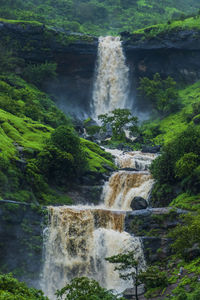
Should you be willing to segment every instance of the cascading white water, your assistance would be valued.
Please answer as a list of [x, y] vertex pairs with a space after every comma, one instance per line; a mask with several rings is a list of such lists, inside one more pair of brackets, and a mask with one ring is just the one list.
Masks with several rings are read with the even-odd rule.
[[112, 154], [115, 158], [116, 163], [122, 170], [113, 174], [110, 178], [108, 182], [104, 185], [103, 194], [104, 202], [107, 208], [121, 209], [124, 210], [131, 210], [130, 206], [133, 199], [138, 196], [142, 197], [148, 201], [148, 200], [154, 181], [151, 175], [148, 170], [150, 165], [157, 155], [148, 153], [143, 153], [138, 151], [130, 152], [123, 152], [119, 150], [114, 150], [108, 149], [107, 151]]
[[136, 196], [141, 196], [147, 200], [153, 184], [153, 179], [147, 170], [150, 163], [156, 156], [152, 154], [145, 154], [138, 152], [132, 152], [126, 153], [116, 150], [106, 150], [115, 155], [117, 164], [121, 167], [130, 167], [135, 166], [138, 161], [137, 165], [140, 171], [123, 170], [116, 172], [110, 177], [109, 182], [105, 183], [103, 194], [104, 202], [101, 206], [73, 206], [49, 207], [49, 223], [48, 227], [45, 231], [45, 261], [43, 271], [43, 280], [41, 286], [45, 293], [51, 300], [55, 299], [54, 294], [56, 290], [62, 288], [74, 277], [86, 276], [95, 279], [104, 287], [108, 289], [113, 289], [120, 292], [133, 285], [131, 282], [120, 279], [117, 271], [114, 271], [114, 266], [104, 260], [105, 258], [125, 251], [135, 251], [135, 256], [139, 261], [140, 268], [145, 268], [145, 262], [140, 239], [132, 236], [124, 231], [124, 220], [126, 211], [130, 209], [131, 200]]
[[72, 207], [62, 206], [64, 207], [49, 207], [49, 227], [45, 233], [46, 237], [45, 250], [45, 260], [43, 272], [43, 277], [42, 288], [50, 299], [54, 299], [54, 294], [56, 290], [63, 287], [74, 277], [86, 276], [95, 279], [103, 286], [109, 289], [114, 289], [120, 292], [131, 286], [131, 282], [120, 279], [118, 272], [114, 271], [114, 266], [104, 260], [105, 258], [122, 252], [126, 250], [129, 251], [134, 250], [136, 259], [138, 259], [141, 268], [144, 268], [145, 263], [141, 245], [139, 238], [133, 237], [123, 230], [123, 226], [125, 213], [98, 208]]
[[107, 113], [117, 108], [127, 108], [127, 103], [129, 91], [129, 70], [127, 66], [126, 67], [125, 57], [123, 53], [122, 44], [119, 37], [106, 36], [106, 37], [99, 37], [98, 54], [98, 58], [96, 74], [94, 85], [92, 106], [93, 118], [97, 119], [98, 115]]

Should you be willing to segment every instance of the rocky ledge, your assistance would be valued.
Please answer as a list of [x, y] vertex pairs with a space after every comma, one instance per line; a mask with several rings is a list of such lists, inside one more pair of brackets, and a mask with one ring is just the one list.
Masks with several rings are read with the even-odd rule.
[[169, 208], [150, 208], [126, 213], [125, 224], [125, 230], [130, 233], [141, 238], [144, 248], [144, 252], [147, 262], [151, 263], [167, 257], [167, 256], [171, 254], [171, 240], [168, 236], [169, 231], [181, 222], [180, 216], [187, 213], [187, 211], [179, 209]]

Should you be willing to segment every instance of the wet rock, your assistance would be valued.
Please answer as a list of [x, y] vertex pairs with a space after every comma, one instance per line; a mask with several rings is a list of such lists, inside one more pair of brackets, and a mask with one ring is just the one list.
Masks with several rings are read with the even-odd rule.
[[158, 153], [160, 151], [161, 147], [160, 145], [153, 146], [149, 146], [145, 145], [142, 147], [142, 152], [145, 153]]
[[21, 280], [25, 281], [32, 286], [37, 286], [42, 263], [42, 244], [44, 224], [44, 217], [46, 210], [41, 209], [39, 206], [34, 208], [30, 204], [7, 200], [0, 200], [0, 243], [1, 247], [0, 256], [0, 265], [5, 267], [4, 268], [5, 273], [12, 272], [17, 269], [17, 277]]
[[192, 248], [189, 248], [185, 249], [184, 254], [185, 258], [190, 261], [191, 260], [192, 260], [200, 256], [200, 249], [199, 244], [194, 244]]
[[157, 261], [159, 261], [166, 258], [173, 253], [172, 252], [170, 245], [171, 247], [172, 240], [168, 238], [156, 237], [143, 237], [141, 238], [142, 242], [144, 251], [145, 259], [146, 259], [148, 263], [153, 263]]
[[[123, 292], [123, 296], [126, 298], [124, 299], [131, 299], [129, 300], [135, 299], [135, 288], [128, 288]], [[143, 283], [142, 285], [138, 286], [138, 292], [137, 290], [138, 296], [139, 296], [144, 294], [145, 290]]]
[[147, 203], [146, 199], [143, 198], [138, 196], [139, 197], [134, 197], [134, 198], [131, 203], [130, 208], [131, 206], [132, 210], [139, 210], [146, 209], [148, 207], [148, 203]]

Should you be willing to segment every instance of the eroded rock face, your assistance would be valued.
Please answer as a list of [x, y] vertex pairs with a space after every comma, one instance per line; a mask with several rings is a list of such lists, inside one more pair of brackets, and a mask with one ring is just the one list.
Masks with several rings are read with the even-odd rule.
[[38, 287], [39, 274], [41, 269], [42, 260], [43, 238], [43, 229], [45, 209], [41, 212], [37, 208], [33, 209], [30, 205], [22, 204], [12, 201], [0, 201], [0, 266], [0, 270], [4, 273], [11, 272], [20, 279], [25, 281], [29, 284]]
[[168, 232], [173, 228], [180, 223], [180, 216], [188, 212], [179, 209], [175, 210], [169, 208], [150, 208], [126, 213], [125, 224], [125, 230], [130, 233], [136, 236], [140, 236], [143, 242], [144, 252], [147, 262], [150, 263], [166, 258], [171, 254], [171, 240], [168, 236]]

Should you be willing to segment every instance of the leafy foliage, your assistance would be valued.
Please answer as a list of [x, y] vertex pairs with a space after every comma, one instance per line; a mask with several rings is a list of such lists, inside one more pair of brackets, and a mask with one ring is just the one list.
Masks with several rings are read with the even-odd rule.
[[[200, 158], [200, 128], [197, 126], [191, 125], [163, 148], [162, 155], [157, 158], [152, 164], [151, 171], [158, 184], [154, 187], [158, 189], [158, 185], [164, 185], [165, 184], [172, 187], [177, 184], [182, 192], [187, 192], [195, 194], [199, 193], [200, 175], [199, 163], [200, 163], [199, 156]], [[155, 192], [154, 188], [153, 195]]]
[[126, 253], [120, 253], [120, 254], [105, 258], [108, 262], [112, 263], [117, 264], [114, 269], [119, 271], [120, 278], [124, 279], [125, 280], [131, 279], [133, 280], [133, 284], [135, 288], [135, 292], [136, 300], [138, 300], [138, 295], [137, 290], [138, 286], [141, 282], [139, 275], [139, 274], [141, 271], [139, 268], [139, 262], [136, 258], [135, 260], [135, 255], [134, 251], [130, 251]]
[[165, 115], [173, 112], [177, 110], [178, 106], [178, 93], [175, 87], [176, 87], [176, 83], [170, 76], [166, 79], [162, 80], [160, 74], [156, 73], [153, 78], [152, 80], [146, 77], [141, 78], [140, 81], [140, 85], [139, 90], [144, 97], [151, 102], [153, 108], [161, 114], [165, 114]]
[[48, 300], [48, 298], [44, 296], [43, 292], [35, 289], [33, 288], [28, 288], [26, 284], [22, 282], [20, 282], [11, 275], [13, 274], [6, 274], [4, 275], [0, 275], [0, 300]]
[[57, 74], [56, 73], [57, 64], [56, 63], [52, 63], [46, 62], [46, 63], [35, 65], [29, 65], [24, 69], [23, 76], [27, 81], [34, 84], [38, 87], [41, 88], [45, 79], [46, 83], [48, 80], [56, 78]]
[[191, 248], [196, 244], [199, 248], [200, 246], [200, 224], [199, 211], [197, 215], [188, 214], [183, 217], [183, 224], [178, 225], [170, 234], [170, 237], [172, 237], [174, 241], [172, 245], [172, 246], [176, 253], [180, 254], [183, 257], [187, 258], [187, 254], [186, 249]]
[[60, 290], [59, 289], [56, 293], [57, 299], [68, 300], [114, 300], [119, 299], [123, 300], [123, 299], [113, 295], [110, 291], [108, 291], [100, 286], [99, 283], [92, 279], [88, 279], [87, 277], [82, 277], [80, 278], [76, 278], [72, 279], [71, 283], [67, 284], [65, 287]]
[[149, 266], [145, 272], [143, 272], [139, 275], [140, 279], [145, 285], [145, 286], [148, 290], [150, 288], [161, 287], [166, 287], [168, 284], [168, 277], [166, 272], [164, 271], [160, 271], [160, 268], [157, 266]]
[[178, 0], [175, 2], [172, 0], [156, 1], [158, 0], [138, 0], [134, 1], [128, 0], [104, 0], [100, 1], [90, 0], [83, 1], [79, 0], [57, 0], [53, 1], [47, 0], [37, 0], [37, 3], [33, 0], [26, 0], [28, 1], [18, 0], [14, 1], [10, 0], [7, 1], [3, 0], [1, 2], [0, 17], [9, 19], [34, 20], [53, 26], [61, 27], [67, 30], [100, 34], [117, 33], [121, 31], [133, 31], [134, 29], [141, 28], [148, 25], [161, 23], [173, 18], [181, 17], [183, 20], [183, 13], [191, 14], [198, 11], [200, 5], [198, 0], [191, 0], [189, 4], [187, 0]]
[[124, 129], [125, 131], [125, 129], [129, 130], [132, 134], [139, 132], [138, 131], [137, 123], [138, 121], [137, 117], [133, 116], [132, 115], [129, 109], [116, 109], [111, 112], [107, 114], [97, 116], [99, 120], [101, 120], [103, 129], [104, 128], [105, 130], [107, 126], [111, 126], [113, 135], [113, 139], [119, 140], [123, 140], [125, 137]]

